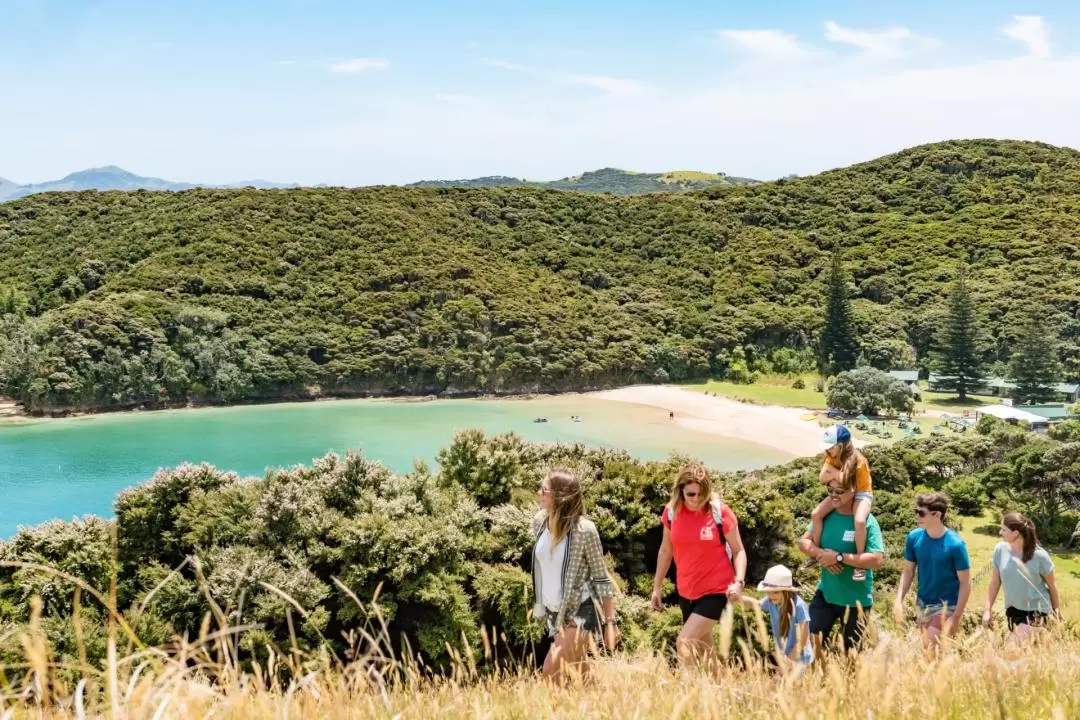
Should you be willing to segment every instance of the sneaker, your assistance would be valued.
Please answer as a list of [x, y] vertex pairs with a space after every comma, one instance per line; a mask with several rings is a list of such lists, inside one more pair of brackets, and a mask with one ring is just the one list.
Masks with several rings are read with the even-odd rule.
[[852, 579], [857, 582], [866, 580], [866, 570], [861, 568], [855, 568], [853, 571]]

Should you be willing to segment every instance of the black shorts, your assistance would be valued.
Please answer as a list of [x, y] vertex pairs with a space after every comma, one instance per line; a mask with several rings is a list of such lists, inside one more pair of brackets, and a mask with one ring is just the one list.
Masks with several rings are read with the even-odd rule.
[[860, 618], [860, 608], [835, 605], [826, 601], [821, 590], [818, 590], [813, 597], [809, 606], [810, 621], [809, 626], [809, 634], [822, 636], [822, 645], [827, 642], [834, 629], [837, 622], [841, 622], [841, 630], [844, 649], [849, 650], [856, 648], [861, 641], [869, 608], [862, 608]]
[[1044, 625], [1048, 617], [1048, 614], [1038, 611], [1026, 611], [1011, 607], [1006, 607], [1005, 612], [1009, 630], [1014, 630], [1017, 625], [1025, 624], [1031, 626], [1036, 627]]
[[679, 602], [684, 624], [692, 614], [696, 614], [715, 621], [719, 620], [727, 604], [727, 594], [709, 594], [694, 600], [688, 600], [680, 597]]

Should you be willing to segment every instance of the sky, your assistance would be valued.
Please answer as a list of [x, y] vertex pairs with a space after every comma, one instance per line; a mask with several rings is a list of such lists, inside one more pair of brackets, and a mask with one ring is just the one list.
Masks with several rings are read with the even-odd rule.
[[762, 179], [811, 174], [942, 139], [985, 137], [1024, 139], [1080, 148], [1080, 1], [839, 1], [816, 0], [522, 1], [153, 0], [0, 0], [0, 176], [19, 183], [44, 182], [83, 168], [110, 165], [175, 181], [222, 183], [258, 179], [307, 184], [362, 185], [499, 175], [549, 180], [607, 166], [643, 171], [701, 170]]

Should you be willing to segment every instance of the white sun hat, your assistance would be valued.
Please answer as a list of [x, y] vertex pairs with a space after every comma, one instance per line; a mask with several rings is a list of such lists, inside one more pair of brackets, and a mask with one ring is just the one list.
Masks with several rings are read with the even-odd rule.
[[768, 569], [768, 570], [763, 580], [758, 584], [757, 589], [760, 592], [779, 591], [796, 592], [797, 588], [793, 585], [792, 574], [788, 568], [782, 565], [776, 565]]

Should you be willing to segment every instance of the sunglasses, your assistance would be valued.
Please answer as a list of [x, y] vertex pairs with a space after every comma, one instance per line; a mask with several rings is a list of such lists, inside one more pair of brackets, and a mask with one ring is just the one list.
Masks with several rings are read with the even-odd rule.
[[914, 511], [917, 516], [921, 518], [928, 515], [930, 511], [922, 508], [916, 508]]
[[847, 492], [847, 488], [836, 488], [831, 486], [827, 488], [828, 495], [833, 496], [841, 496]]
[[546, 487], [542, 487], [539, 489], [539, 493], [545, 495], [549, 494], [552, 492], [550, 488]]
[[699, 492], [696, 491], [692, 492], [688, 492], [685, 490], [683, 490], [683, 496], [687, 498], [691, 498], [692, 499], [698, 497], [699, 493]]

